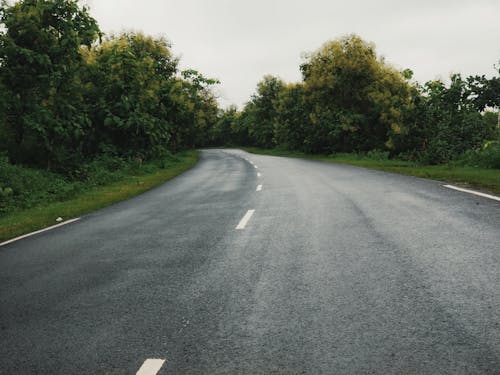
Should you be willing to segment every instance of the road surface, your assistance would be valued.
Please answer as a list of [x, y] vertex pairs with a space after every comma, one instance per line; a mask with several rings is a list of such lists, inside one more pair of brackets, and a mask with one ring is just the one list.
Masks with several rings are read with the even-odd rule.
[[[330, 163], [255, 155], [236, 150], [205, 150], [196, 167], [168, 183], [135, 198], [85, 216], [77, 222], [0, 247], [0, 374], [136, 374], [143, 365], [142, 374], [191, 374], [500, 374], [500, 202], [445, 188], [442, 183]], [[147, 359], [164, 359], [148, 370]]]

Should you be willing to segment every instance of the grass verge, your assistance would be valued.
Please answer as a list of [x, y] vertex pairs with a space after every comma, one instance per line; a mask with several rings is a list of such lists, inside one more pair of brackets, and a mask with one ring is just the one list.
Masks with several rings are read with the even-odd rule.
[[125, 176], [119, 180], [107, 185], [90, 188], [67, 200], [38, 205], [31, 208], [15, 211], [4, 216], [0, 217], [0, 242], [52, 225], [56, 224], [56, 218], [61, 217], [65, 220], [77, 217], [84, 214], [130, 198], [153, 188], [171, 179], [193, 167], [198, 162], [198, 155], [196, 151], [186, 151], [176, 155], [175, 160], [168, 163], [164, 168], [160, 168], [150, 173]]
[[319, 155], [313, 155], [304, 153], [279, 150], [270, 150], [251, 147], [243, 147], [244, 150], [251, 153], [275, 156], [279, 156], [301, 158], [331, 162], [345, 164], [395, 173], [450, 182], [462, 186], [481, 189], [500, 194], [500, 169], [487, 169], [472, 167], [465, 167], [449, 165], [441, 165], [431, 166], [419, 165], [412, 162], [397, 160], [379, 160], [356, 154], [338, 154], [333, 156]]

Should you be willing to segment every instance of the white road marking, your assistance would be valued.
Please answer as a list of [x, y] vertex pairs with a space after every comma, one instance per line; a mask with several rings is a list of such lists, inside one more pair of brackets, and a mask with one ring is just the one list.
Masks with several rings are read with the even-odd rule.
[[239, 223], [236, 228], [237, 230], [241, 230], [245, 228], [246, 225], [252, 216], [254, 214], [255, 210], [248, 210], [244, 217], [243, 217]]
[[75, 218], [49, 227], [33, 232], [14, 238], [4, 242], [0, 243], [0, 247], [17, 241], [31, 236], [51, 230], [74, 222], [80, 220], [80, 218]]
[[457, 187], [452, 185], [443, 185], [444, 187], [455, 190], [471, 194], [486, 198], [498, 201], [500, 201], [500, 197], [495, 196], [479, 192], [462, 188]]
[[261, 173], [260, 172], [256, 174], [258, 175], [256, 176], [261, 177]]
[[136, 374], [137, 375], [156, 375], [159, 371], [163, 365], [165, 361], [164, 359], [147, 359], [143, 364]]
[[256, 165], [253, 166], [255, 167], [253, 168], [258, 169], [258, 166]]
[[258, 184], [256, 191], [261, 191], [263, 186], [261, 183], [259, 186]]

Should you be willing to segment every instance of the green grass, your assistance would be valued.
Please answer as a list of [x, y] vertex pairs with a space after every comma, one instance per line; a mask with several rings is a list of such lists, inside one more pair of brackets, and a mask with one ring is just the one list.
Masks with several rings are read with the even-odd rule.
[[198, 159], [197, 151], [186, 151], [179, 154], [163, 168], [158, 167], [153, 172], [151, 168], [146, 168], [146, 172], [140, 172], [135, 175], [124, 176], [119, 180], [103, 186], [93, 187], [78, 193], [70, 199], [43, 204], [39, 204], [27, 209], [16, 210], [0, 217], [0, 242], [23, 234], [56, 224], [56, 218], [61, 217], [67, 220], [130, 198], [157, 186], [173, 178], [194, 166]]
[[500, 170], [461, 166], [445, 165], [430, 166], [420, 165], [412, 162], [397, 160], [379, 160], [356, 154], [338, 154], [333, 156], [319, 155], [313, 155], [304, 153], [279, 150], [268, 150], [250, 147], [242, 148], [251, 153], [275, 156], [302, 158], [345, 164], [361, 167], [425, 178], [449, 182], [463, 186], [481, 189], [500, 194]]

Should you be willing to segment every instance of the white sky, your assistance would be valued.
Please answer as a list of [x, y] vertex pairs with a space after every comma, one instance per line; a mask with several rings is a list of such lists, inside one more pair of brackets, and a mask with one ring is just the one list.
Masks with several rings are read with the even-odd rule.
[[289, 82], [300, 81], [301, 53], [314, 51], [327, 41], [349, 33], [355, 33], [376, 44], [378, 53], [386, 56], [386, 61], [401, 69], [410, 68], [415, 72], [415, 78], [421, 82], [431, 79], [446, 78], [452, 73], [494, 75], [493, 65], [500, 61], [500, 0], [330, 0], [251, 0], [85, 0], [91, 6], [91, 13], [98, 21], [102, 30], [107, 33], [128, 30], [142, 31], [153, 36], [164, 35], [173, 43], [173, 53], [181, 57], [180, 67], [197, 69], [206, 76], [219, 79], [222, 83], [218, 89], [221, 105], [236, 104], [240, 106], [249, 99], [257, 84], [265, 74], [276, 75]]

